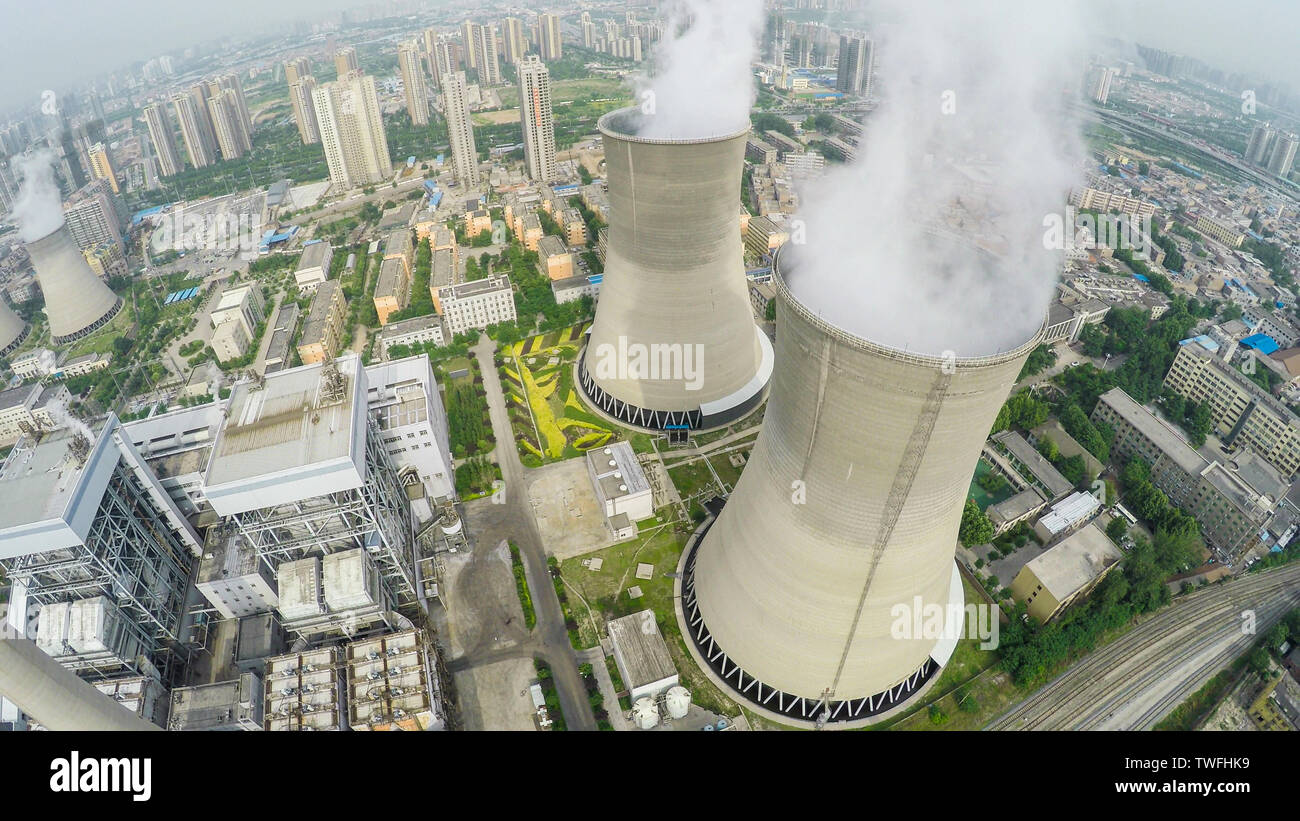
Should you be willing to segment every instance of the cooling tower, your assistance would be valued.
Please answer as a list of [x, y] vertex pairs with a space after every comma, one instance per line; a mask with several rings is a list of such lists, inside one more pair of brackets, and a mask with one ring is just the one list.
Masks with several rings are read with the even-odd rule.
[[0, 357], [7, 356], [19, 347], [26, 339], [30, 330], [30, 326], [17, 316], [4, 300], [0, 298]]
[[64, 223], [52, 233], [26, 245], [45, 299], [53, 343], [62, 344], [84, 337], [109, 322], [121, 308], [122, 300], [107, 287], [89, 267]]
[[589, 401], [623, 423], [658, 430], [670, 425], [686, 425], [694, 429], [714, 427], [744, 415], [763, 400], [772, 365], [772, 346], [753, 320], [743, 266], [738, 194], [748, 130], [707, 139], [656, 139], [633, 136], [639, 114], [632, 108], [605, 114], [598, 123], [604, 140], [610, 207], [606, 264], [597, 311], [579, 368], [579, 381]]
[[715, 520], [705, 525], [684, 560], [680, 617], [694, 642], [692, 651], [717, 679], [757, 709], [783, 721], [811, 722], [827, 710], [833, 723], [870, 724], [923, 690], [947, 661], [955, 645], [964, 596], [954, 558], [961, 515], [974, 469], [989, 431], [1026, 358], [1042, 336], [1041, 330], [1013, 351], [975, 358], [919, 355], [885, 347], [825, 322], [792, 294], [780, 270], [774, 265], [778, 304], [776, 365], [762, 430], [739, 482]]

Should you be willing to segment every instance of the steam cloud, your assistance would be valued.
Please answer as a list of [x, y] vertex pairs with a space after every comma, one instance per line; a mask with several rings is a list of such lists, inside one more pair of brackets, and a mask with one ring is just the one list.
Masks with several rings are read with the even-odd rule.
[[[881, 105], [867, 120], [855, 162], [830, 171], [803, 191], [805, 244], [793, 235], [782, 251], [782, 271], [794, 295], [828, 322], [872, 341], [917, 353], [978, 357], [1012, 349], [1030, 339], [1042, 321], [1060, 270], [1063, 251], [1044, 249], [1044, 218], [1051, 214], [1063, 215], [1067, 190], [1078, 182], [1081, 151], [1076, 120], [1066, 110], [1069, 92], [1076, 91], [1083, 61], [1076, 33], [1082, 30], [1073, 8], [1027, 0], [974, 3], [951, 0], [923, 3], [889, 0], [876, 8], [894, 23], [875, 32]], [[956, 243], [937, 238], [936, 231], [964, 238]]]
[[[676, 0], [668, 9], [664, 34], [654, 51], [655, 76], [639, 75], [634, 82], [638, 103], [644, 107], [636, 133], [641, 137], [695, 139], [734, 133], [749, 126], [749, 111], [756, 97], [751, 63], [756, 59], [758, 38], [764, 24], [763, 0]], [[645, 110], [645, 91], [652, 92], [653, 111]]]
[[12, 164], [22, 180], [18, 194], [14, 201], [12, 213], [19, 227], [19, 232], [24, 242], [30, 242], [43, 238], [58, 229], [64, 220], [61, 197], [53, 175], [54, 153], [47, 149], [14, 158]]

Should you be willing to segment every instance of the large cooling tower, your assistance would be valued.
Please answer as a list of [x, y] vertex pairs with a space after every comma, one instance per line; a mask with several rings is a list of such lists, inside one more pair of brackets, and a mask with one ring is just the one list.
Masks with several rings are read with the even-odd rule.
[[0, 357], [7, 356], [19, 347], [26, 339], [30, 330], [30, 326], [17, 316], [4, 300], [0, 298]]
[[64, 223], [51, 234], [26, 245], [44, 296], [53, 340], [57, 345], [76, 340], [93, 332], [111, 320], [121, 308], [122, 300], [107, 287], [89, 267]]
[[611, 209], [605, 270], [597, 312], [579, 368], [580, 383], [590, 402], [627, 424], [654, 429], [683, 424], [695, 429], [718, 426], [743, 415], [761, 403], [772, 368], [772, 346], [753, 321], [743, 266], [738, 194], [748, 130], [707, 139], [656, 139], [634, 136], [638, 111], [626, 108], [601, 117]]
[[685, 558], [680, 615], [694, 642], [693, 651], [725, 685], [762, 711], [786, 721], [813, 721], [828, 708], [831, 722], [870, 723], [924, 689], [952, 654], [964, 596], [954, 558], [960, 521], [971, 478], [985, 439], [1029, 352], [1038, 344], [1042, 330], [1013, 351], [973, 359], [920, 355], [885, 347], [825, 322], [798, 300], [777, 267], [774, 278], [778, 292], [776, 363], [763, 428], [739, 482], [719, 514]]

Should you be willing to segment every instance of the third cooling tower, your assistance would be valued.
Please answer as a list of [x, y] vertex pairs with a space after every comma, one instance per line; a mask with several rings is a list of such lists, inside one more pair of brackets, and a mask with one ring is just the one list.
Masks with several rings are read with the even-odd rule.
[[[826, 322], [791, 292], [777, 257], [773, 272], [777, 291], [776, 365], [762, 430], [738, 484], [719, 514], [685, 557], [680, 616], [694, 644], [691, 651], [747, 706], [785, 722], [813, 722], [825, 712], [832, 725], [868, 723], [896, 709], [933, 682], [955, 647], [964, 595], [954, 558], [962, 512], [972, 475], [992, 423], [1042, 330], [1011, 351], [970, 358], [910, 353], [881, 345]], [[985, 259], [972, 248], [971, 259]]]
[[30, 331], [30, 326], [14, 313], [7, 303], [0, 299], [0, 357], [7, 356], [18, 348], [26, 339]]
[[45, 300], [53, 343], [62, 344], [87, 336], [113, 319], [123, 304], [121, 299], [108, 288], [90, 268], [64, 223], [57, 230], [42, 238], [26, 244], [27, 249]]
[[597, 312], [579, 368], [580, 384], [590, 402], [627, 424], [654, 429], [683, 425], [695, 429], [719, 426], [742, 416], [762, 402], [772, 367], [772, 347], [752, 316], [743, 266], [738, 194], [748, 130], [698, 140], [636, 137], [637, 109], [622, 109], [601, 117], [611, 212], [605, 270]]

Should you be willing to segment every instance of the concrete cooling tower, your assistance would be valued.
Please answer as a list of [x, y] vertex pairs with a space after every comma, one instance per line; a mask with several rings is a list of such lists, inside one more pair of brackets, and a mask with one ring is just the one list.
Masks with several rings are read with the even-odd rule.
[[825, 712], [831, 726], [856, 726], [878, 720], [925, 689], [950, 657], [962, 624], [963, 589], [954, 559], [960, 521], [971, 478], [985, 439], [1027, 356], [1043, 336], [1041, 329], [1017, 349], [975, 359], [921, 355], [885, 347], [824, 321], [790, 291], [778, 259], [774, 266], [778, 302], [776, 365], [762, 430], [739, 482], [715, 520], [706, 523], [684, 559], [679, 617], [694, 643], [687, 644], [711, 676], [762, 713], [787, 723], [813, 723]]
[[623, 423], [650, 429], [684, 425], [694, 429], [715, 427], [744, 415], [763, 401], [772, 368], [772, 345], [753, 321], [743, 266], [738, 193], [748, 130], [706, 139], [660, 139], [634, 136], [640, 113], [630, 107], [604, 115], [598, 124], [604, 140], [610, 207], [606, 265], [598, 307], [579, 369], [579, 381], [589, 401]]
[[53, 342], [62, 344], [82, 338], [111, 321], [122, 307], [122, 300], [108, 288], [90, 268], [64, 223], [52, 233], [26, 245], [45, 299]]
[[19, 347], [26, 339], [30, 331], [30, 326], [14, 313], [7, 303], [0, 299], [0, 357], [7, 356]]

